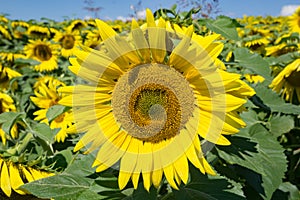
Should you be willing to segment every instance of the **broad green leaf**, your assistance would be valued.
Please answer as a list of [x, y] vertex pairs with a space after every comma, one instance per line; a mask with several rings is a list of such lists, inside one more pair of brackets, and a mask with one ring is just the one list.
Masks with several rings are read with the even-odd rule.
[[285, 133], [287, 133], [292, 129], [294, 128], [294, 120], [292, 116], [285, 116], [275, 115], [277, 116], [273, 116], [268, 123], [269, 128], [271, 133], [276, 137], [277, 137]]
[[65, 171], [66, 172], [70, 174], [72, 174], [84, 177], [94, 173], [95, 172], [95, 168], [92, 168], [92, 165], [95, 159], [95, 156], [91, 154], [87, 154], [89, 155], [80, 156], [82, 157], [76, 156], [74, 157], [72, 162], [71, 163]]
[[239, 63], [239, 65], [250, 71], [254, 74], [260, 75], [270, 82], [271, 78], [271, 70], [267, 61], [266, 61], [259, 55], [255, 53], [251, 53], [248, 48], [237, 48], [232, 52], [234, 53], [235, 61]]
[[235, 187], [239, 184], [233, 184], [225, 178], [218, 175], [216, 176], [211, 176], [203, 175], [199, 170], [192, 166], [190, 167], [191, 181], [185, 185], [181, 185], [180, 190], [173, 190], [174, 198], [179, 200], [183, 199], [188, 200], [196, 200], [200, 199], [207, 200], [218, 200], [229, 199], [233, 200], [240, 199], [245, 199], [243, 195], [236, 194], [236, 190], [241, 190], [241, 186], [239, 186], [239, 189]]
[[43, 123], [38, 123], [33, 126], [33, 134], [43, 140], [49, 144], [53, 143], [54, 142], [54, 138], [57, 132], [55, 131], [57, 130], [51, 130], [51, 129], [47, 124]]
[[12, 127], [18, 119], [22, 119], [23, 118], [24, 120], [25, 116], [25, 113], [17, 112], [5, 112], [1, 114], [0, 115], [0, 124], [2, 124], [1, 127], [4, 132], [8, 134], [9, 134]]
[[49, 122], [49, 124], [56, 118], [60, 115], [68, 110], [69, 110], [69, 108], [65, 106], [61, 105], [55, 105], [51, 106], [48, 110], [46, 114], [46, 116]]
[[[92, 180], [80, 176], [76, 176], [71, 174], [64, 173], [59, 175], [53, 176], [28, 183], [20, 187], [23, 189], [40, 198], [51, 198], [63, 200], [67, 200], [72, 199], [76, 200], [78, 196], [83, 195], [88, 196], [87, 192], [89, 189], [92, 182]], [[94, 197], [96, 196], [92, 194], [93, 198]], [[81, 193], [86, 192], [83, 194]], [[91, 196], [91, 194], [88, 195]]]
[[[239, 136], [231, 136], [231, 145], [227, 147], [223, 146], [218, 147], [217, 149], [219, 156], [231, 164], [236, 164], [254, 171], [261, 177], [261, 181], [259, 182], [259, 179], [256, 180], [256, 192], [260, 193], [260, 196], [265, 199], [270, 199], [274, 191], [278, 188], [282, 181], [282, 179], [287, 168], [286, 163], [287, 163], [286, 158], [284, 154], [284, 150], [277, 140], [260, 124], [256, 123], [251, 126], [240, 131]], [[261, 187], [259, 187], [259, 183], [260, 183], [262, 187], [264, 191], [261, 191]], [[249, 178], [253, 178], [252, 174]], [[247, 173], [243, 175], [246, 177]]]
[[270, 108], [272, 112], [280, 112], [286, 114], [291, 114], [300, 115], [300, 106], [297, 106], [289, 103], [285, 103], [285, 101], [276, 93], [269, 88], [260, 84], [257, 84], [254, 88], [256, 92], [256, 94], [263, 102], [266, 105]]
[[220, 34], [226, 38], [234, 40], [239, 40], [238, 33], [237, 35], [236, 25], [232, 19], [223, 17], [215, 20], [206, 20], [206, 26], [211, 30], [219, 34]]

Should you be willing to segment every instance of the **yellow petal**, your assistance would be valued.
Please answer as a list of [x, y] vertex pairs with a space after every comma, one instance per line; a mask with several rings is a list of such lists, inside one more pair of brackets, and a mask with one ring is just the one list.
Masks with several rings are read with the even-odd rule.
[[[10, 179], [7, 166], [5, 161], [0, 160], [0, 162], [4, 162], [3, 163], [1, 170], [1, 188], [4, 193], [9, 197], [10, 197], [11, 193], [11, 186]], [[1, 163], [0, 165], [1, 167]]]
[[20, 186], [24, 184], [24, 183], [20, 175], [19, 170], [12, 162], [9, 166], [9, 170], [11, 179], [10, 178], [11, 186], [15, 192], [16, 192], [23, 195], [23, 194], [27, 194], [21, 190], [18, 189]]
[[22, 166], [22, 169], [23, 173], [25, 176], [28, 182], [30, 182], [34, 181], [34, 179], [30, 172], [25, 168], [27, 167]]

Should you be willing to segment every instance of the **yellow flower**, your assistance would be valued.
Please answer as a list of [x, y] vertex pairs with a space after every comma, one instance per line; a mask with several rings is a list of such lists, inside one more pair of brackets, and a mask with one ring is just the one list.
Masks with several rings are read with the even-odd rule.
[[61, 55], [65, 57], [68, 57], [73, 55], [74, 54], [74, 50], [78, 47], [78, 45], [82, 43], [81, 38], [81, 37], [78, 31], [71, 32], [67, 31], [63, 33], [58, 32], [54, 38], [54, 41], [59, 42], [61, 46]]
[[50, 33], [49, 28], [36, 25], [32, 25], [28, 27], [27, 34], [32, 38], [37, 38], [41, 39], [44, 38], [48, 38], [50, 37]]
[[[0, 86], [1, 90], [5, 90], [8, 89], [10, 82], [10, 80], [16, 77], [23, 76], [20, 73], [8, 67], [5, 67], [1, 65], [1, 62], [0, 64]], [[12, 84], [12, 89], [13, 89], [17, 88], [17, 84], [16, 82]]]
[[78, 31], [82, 29], [87, 26], [86, 22], [82, 21], [84, 20], [79, 20], [80, 19], [76, 20], [73, 20], [70, 25], [66, 27], [66, 30], [70, 32], [77, 31]]
[[12, 38], [10, 34], [5, 27], [3, 27], [0, 23], [0, 35], [1, 35], [5, 36], [3, 37], [9, 40], [13, 39]]
[[299, 6], [293, 15], [289, 17], [289, 24], [291, 32], [296, 32], [300, 33], [300, 8]]
[[41, 71], [39, 72], [46, 71], [52, 71], [58, 68], [57, 59], [57, 52], [58, 46], [51, 43], [45, 40], [29, 40], [29, 44], [28, 44], [24, 47], [24, 51], [25, 53], [28, 58], [32, 58], [40, 62], [40, 64], [39, 64], [34, 67], [36, 71]]
[[[111, 27], [101, 20], [95, 20], [103, 40], [103, 47], [99, 51], [84, 47], [75, 53], [77, 58], [70, 58], [71, 65], [70, 70], [82, 78], [90, 82], [90, 85], [83, 85], [62, 87], [58, 90], [72, 95], [63, 98], [59, 103], [64, 105], [73, 106], [77, 132], [86, 132], [76, 145], [74, 151], [87, 147], [86, 153], [99, 150], [93, 166], [97, 166], [96, 171], [100, 172], [110, 167], [119, 167], [119, 175], [118, 180], [120, 189], [123, 189], [131, 178], [135, 189], [141, 174], [144, 186], [148, 191], [152, 184], [157, 188], [160, 184], [163, 174], [171, 187], [177, 189], [180, 182], [187, 183], [189, 171], [189, 161], [203, 173], [216, 174], [204, 157], [200, 144], [200, 137], [213, 143], [221, 145], [231, 144], [223, 135], [234, 134], [245, 124], [238, 115], [236, 110], [240, 108], [246, 101], [246, 97], [254, 94], [252, 89], [240, 80], [240, 76], [226, 72], [214, 66], [215, 60], [222, 49], [222, 45], [213, 41], [216, 36], [193, 38], [193, 26], [188, 27], [182, 34], [174, 32], [161, 17], [156, 23], [151, 12], [148, 8], [146, 12], [147, 20], [146, 27], [140, 28], [137, 22], [133, 19], [132, 24], [131, 36], [127, 40], [117, 34]], [[177, 40], [177, 46], [171, 39]]]
[[244, 76], [247, 81], [251, 83], [259, 83], [259, 82], [261, 83], [265, 80], [264, 77], [263, 77], [259, 75], [249, 74], [245, 74]]
[[94, 29], [94, 30], [87, 32], [86, 41], [85, 39], [84, 45], [91, 48], [96, 48], [102, 41], [100, 33], [98, 30]]
[[278, 93], [282, 94], [286, 101], [288, 101], [292, 102], [295, 93], [299, 103], [300, 101], [300, 59], [298, 58], [288, 65], [275, 77], [270, 86], [275, 91]]
[[[48, 109], [52, 106], [57, 104], [58, 102], [62, 97], [57, 91], [57, 87], [64, 86], [66, 85], [62, 82], [52, 77], [46, 76], [47, 77], [40, 78], [40, 80], [34, 85], [35, 97], [30, 97], [31, 101], [37, 106], [41, 109], [33, 113], [36, 116], [34, 120], [40, 121], [44, 123], [49, 124], [49, 122], [46, 116]], [[55, 139], [56, 141], [60, 142], [60, 141], [64, 142], [65, 139], [68, 135], [67, 128], [71, 127], [73, 123], [73, 116], [71, 111], [68, 111], [64, 113], [55, 118], [50, 124], [50, 129], [60, 128], [59, 132], [56, 134]]]
[[0, 183], [1, 189], [4, 193], [6, 196], [10, 197], [12, 193], [12, 190], [18, 193], [25, 196], [26, 192], [18, 188], [26, 183], [34, 181], [43, 178], [48, 177], [54, 175], [51, 173], [35, 169], [31, 167], [28, 167], [24, 165], [11, 162], [12, 161], [7, 161], [0, 157]]
[[[8, 95], [4, 93], [0, 92], [0, 114], [1, 114], [5, 112], [11, 112], [16, 111], [16, 107], [15, 107], [13, 99]], [[13, 139], [18, 137], [17, 125], [15, 124], [14, 124], [10, 132], [10, 134]], [[6, 134], [1, 128], [1, 124], [0, 127], [0, 136], [3, 144], [6, 144], [6, 140], [8, 136]]]

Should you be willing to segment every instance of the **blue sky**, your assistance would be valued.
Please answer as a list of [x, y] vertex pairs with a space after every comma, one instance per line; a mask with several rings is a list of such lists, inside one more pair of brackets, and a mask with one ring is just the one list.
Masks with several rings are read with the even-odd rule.
[[[92, 14], [82, 8], [85, 7], [84, 0], [0, 0], [0, 14], [4, 13], [9, 14], [9, 19], [21, 19], [25, 20], [34, 19], [38, 20], [42, 17], [49, 18], [60, 21], [64, 19], [64, 15], [70, 18], [83, 18]], [[264, 16], [268, 15], [279, 16], [284, 6], [293, 5], [300, 5], [300, 0], [219, 0], [219, 7], [222, 12], [219, 13], [233, 17], [242, 17], [244, 14], [249, 15], [260, 15]], [[139, 0], [94, 0], [96, 6], [100, 6], [103, 8], [99, 14], [99, 18], [106, 19], [110, 18], [114, 19], [121, 16], [127, 17], [134, 12], [130, 9], [130, 5], [136, 5]], [[142, 0], [142, 8], [148, 8], [155, 10], [162, 7], [169, 8], [177, 1], [175, 0]], [[285, 7], [285, 12], [288, 12], [296, 7]]]

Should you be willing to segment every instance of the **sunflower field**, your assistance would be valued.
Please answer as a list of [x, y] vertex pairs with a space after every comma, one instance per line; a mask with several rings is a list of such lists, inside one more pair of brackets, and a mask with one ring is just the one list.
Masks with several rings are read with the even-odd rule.
[[146, 10], [146, 20], [118, 21], [103, 21], [99, 19], [54, 21], [50, 19], [23, 21], [0, 17], [0, 199], [44, 199], [67, 200], [124, 199], [205, 199], [210, 200], [245, 199], [300, 200], [300, 7], [293, 15], [276, 17], [246, 16], [234, 19], [221, 15], [213, 19], [192, 17], [200, 10], [192, 9], [187, 12], [177, 12], [175, 6], [170, 9]]

